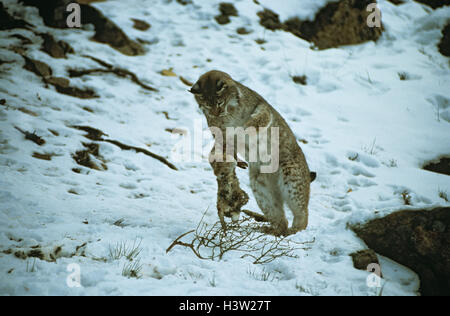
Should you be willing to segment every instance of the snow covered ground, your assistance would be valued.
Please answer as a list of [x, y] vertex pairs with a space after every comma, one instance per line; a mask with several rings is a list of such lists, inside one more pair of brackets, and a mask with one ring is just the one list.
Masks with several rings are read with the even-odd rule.
[[[130, 58], [105, 45], [90, 41], [93, 30], [53, 29], [45, 26], [35, 8], [18, 6], [15, 0], [4, 0], [4, 5], [35, 25], [38, 30], [67, 41], [76, 51], [65, 59], [54, 59], [39, 50], [41, 40], [27, 30], [0, 31], [0, 60], [15, 61], [0, 66], [0, 98], [7, 101], [0, 109], [0, 295], [379, 295], [381, 289], [367, 287], [368, 272], [354, 269], [349, 254], [366, 247], [347, 227], [348, 223], [358, 223], [402, 209], [448, 205], [439, 195], [440, 191], [450, 193], [449, 177], [422, 170], [421, 166], [427, 161], [449, 152], [450, 118], [450, 62], [437, 51], [443, 25], [450, 14], [449, 6], [434, 11], [412, 1], [400, 6], [379, 0], [385, 31], [378, 42], [321, 51], [310, 50], [308, 43], [286, 32], [269, 32], [259, 25], [256, 13], [262, 7], [251, 1], [234, 1], [240, 16], [231, 18], [231, 24], [218, 25], [213, 17], [218, 14], [218, 1], [194, 1], [194, 5], [183, 6], [175, 1], [157, 0], [135, 1], [108, 1], [93, 4], [131, 36], [151, 42], [145, 55]], [[298, 137], [310, 167], [319, 175], [311, 187], [309, 229], [289, 238], [298, 242], [315, 240], [310, 249], [296, 251], [297, 258], [281, 258], [264, 265], [253, 265], [252, 260], [232, 251], [220, 261], [200, 260], [188, 248], [176, 247], [166, 255], [166, 248], [181, 234], [195, 228], [205, 212], [205, 222], [213, 224], [218, 220], [215, 208], [216, 180], [206, 160], [178, 161], [176, 171], [145, 155], [123, 150], [112, 144], [100, 142], [100, 150], [108, 169], [100, 171], [79, 166], [71, 156], [90, 141], [70, 125], [84, 125], [97, 128], [123, 143], [148, 149], [175, 162], [173, 150], [183, 137], [170, 134], [166, 129], [177, 128], [193, 131], [195, 123], [200, 120], [206, 130], [206, 123], [186, 85], [178, 77], [162, 76], [159, 72], [169, 68], [192, 83], [207, 70], [219, 69], [258, 92], [282, 114]], [[52, 87], [46, 89], [40, 78], [23, 68], [24, 59], [7, 48], [21, 43], [10, 34], [20, 34], [34, 40], [26, 56], [48, 63], [56, 76], [67, 77], [66, 68], [93, 68], [99, 65], [81, 55], [91, 55], [134, 72], [144, 81], [158, 88], [159, 92], [148, 92], [128, 80], [111, 75], [93, 75], [71, 80], [72, 85], [93, 88], [100, 98], [83, 100], [56, 93]], [[380, 258], [384, 278], [382, 295], [415, 295], [420, 281], [415, 273], [385, 258]], [[122, 242], [130, 246], [140, 242], [139, 262], [143, 266], [138, 279], [121, 275], [128, 260], [110, 257], [109, 249]], [[18, 259], [13, 252], [27, 251], [38, 245], [45, 253], [59, 248], [56, 262], [30, 258]], [[43, 147], [24, 138], [13, 126], [35, 132], [47, 141]], [[73, 263], [79, 266], [81, 287], [68, 286], [67, 278], [74, 274]], [[145, 32], [134, 29], [131, 17], [148, 21], [153, 27]], [[251, 192], [245, 169], [238, 173], [244, 191]], [[291, 80], [293, 75], [307, 75], [307, 85], [298, 85]], [[50, 161], [32, 158], [34, 152], [55, 154]], [[402, 194], [405, 190], [410, 195], [411, 206], [405, 206]], [[260, 212], [252, 197], [246, 208]], [[253, 31], [247, 35], [237, 35], [239, 26]], [[282, 1], [270, 8], [283, 12]], [[255, 39], [264, 39], [266, 44], [256, 44]], [[407, 80], [400, 80], [399, 74], [405, 74]], [[302, 11], [303, 16], [315, 14]]]

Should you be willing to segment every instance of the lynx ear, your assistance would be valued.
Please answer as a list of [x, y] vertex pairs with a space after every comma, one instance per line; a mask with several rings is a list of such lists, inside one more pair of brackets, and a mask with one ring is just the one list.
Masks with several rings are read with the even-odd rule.
[[201, 90], [200, 92], [200, 87], [198, 83], [197, 83], [189, 90], [187, 90], [193, 94], [200, 94]]

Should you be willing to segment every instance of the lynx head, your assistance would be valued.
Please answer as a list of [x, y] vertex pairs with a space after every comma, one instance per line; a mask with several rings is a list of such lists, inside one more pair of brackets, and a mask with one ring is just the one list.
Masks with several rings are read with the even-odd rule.
[[234, 81], [228, 74], [220, 71], [213, 70], [202, 75], [189, 91], [194, 94], [196, 100], [201, 110], [206, 114], [217, 116], [226, 116], [230, 110], [229, 107], [237, 104], [239, 94], [239, 90]]

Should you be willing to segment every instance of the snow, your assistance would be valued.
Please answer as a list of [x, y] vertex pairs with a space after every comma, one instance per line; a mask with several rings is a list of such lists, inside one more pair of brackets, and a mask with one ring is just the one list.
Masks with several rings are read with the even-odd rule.
[[320, 9], [324, 7], [329, 3], [334, 2], [338, 2], [338, 0], [286, 0], [280, 1], [262, 0], [258, 0], [261, 5], [265, 8], [269, 9], [274, 12], [278, 14], [281, 21], [284, 21], [290, 18], [297, 17], [303, 20], [314, 20], [315, 15]]
[[[14, 62], [1, 65], [0, 99], [6, 99], [6, 105], [0, 108], [0, 295], [378, 295], [381, 289], [367, 287], [368, 272], [354, 269], [349, 254], [366, 247], [347, 227], [348, 223], [360, 223], [405, 208], [425, 208], [449, 204], [438, 196], [439, 190], [450, 193], [448, 176], [425, 171], [420, 168], [427, 161], [449, 153], [450, 118], [449, 61], [437, 51], [441, 28], [450, 14], [449, 6], [432, 11], [412, 1], [397, 7], [387, 1], [379, 1], [386, 30], [378, 42], [321, 51], [309, 50], [309, 43], [282, 31], [270, 32], [260, 27], [256, 13], [261, 7], [251, 1], [235, 1], [240, 16], [231, 18], [231, 24], [219, 26], [213, 18], [218, 12], [218, 1], [194, 1], [194, 5], [183, 6], [174, 1], [161, 0], [129, 1], [109, 1], [93, 4], [131, 36], [151, 42], [145, 56], [127, 57], [106, 45], [90, 41], [94, 30], [52, 29], [44, 25], [35, 8], [18, 6], [15, 0], [4, 0], [5, 6], [33, 23], [40, 32], [48, 32], [70, 44], [76, 52], [67, 59], [54, 59], [40, 50], [40, 39], [27, 30], [1, 31], [0, 59]], [[109, 170], [97, 171], [77, 165], [72, 156], [87, 141], [83, 132], [69, 126], [86, 125], [99, 129], [123, 143], [148, 149], [174, 162], [173, 150], [184, 137], [167, 133], [166, 128], [186, 129], [191, 137], [198, 121], [206, 131], [206, 123], [187, 87], [176, 77], [161, 76], [160, 70], [172, 68], [175, 73], [194, 83], [203, 72], [218, 68], [258, 92], [282, 114], [300, 141], [310, 167], [318, 176], [311, 186], [309, 229], [289, 238], [298, 242], [314, 240], [310, 250], [296, 250], [297, 258], [281, 258], [264, 265], [253, 265], [251, 259], [233, 251], [219, 261], [200, 260], [188, 248], [176, 247], [167, 254], [166, 249], [178, 236], [196, 227], [205, 213], [204, 221], [212, 225], [218, 220], [215, 208], [216, 180], [206, 159], [175, 162], [178, 172], [145, 155], [123, 150], [106, 142], [100, 142], [100, 153], [105, 159]], [[22, 68], [24, 59], [7, 48], [21, 42], [11, 34], [20, 34], [34, 40], [26, 55], [50, 64], [56, 76], [65, 76], [68, 67], [89, 68], [99, 65], [81, 55], [91, 55], [134, 72], [145, 82], [158, 88], [159, 92], [145, 91], [128, 80], [111, 75], [93, 75], [70, 80], [73, 86], [94, 88], [100, 99], [82, 100], [56, 93], [52, 88], [46, 88], [38, 77]], [[416, 295], [420, 280], [414, 272], [386, 258], [380, 257], [384, 280], [383, 295]], [[143, 268], [139, 279], [121, 276], [126, 260], [108, 258], [110, 247], [123, 242], [129, 245], [141, 240], [140, 262]], [[292, 9], [295, 1], [277, 2], [260, 0], [261, 4], [272, 8], [284, 18], [296, 13], [309, 18], [324, 1], [303, 1], [299, 11]], [[56, 263], [30, 258], [24, 260], [3, 252], [9, 249], [26, 251], [37, 245], [49, 252], [57, 246], [63, 248]], [[25, 139], [13, 126], [35, 132], [47, 141], [41, 147]], [[74, 263], [80, 266], [81, 287], [68, 287], [67, 279], [73, 271], [66, 268]], [[153, 26], [146, 33], [133, 29], [131, 17], [147, 21]], [[250, 194], [246, 170], [237, 170], [243, 189]], [[56, 154], [50, 162], [31, 157], [33, 152]], [[307, 86], [294, 84], [292, 75], [307, 75]], [[405, 206], [400, 193], [409, 191], [412, 206]], [[254, 32], [244, 37], [235, 33], [243, 25]], [[252, 196], [246, 208], [260, 212]], [[37, 117], [19, 111], [20, 106], [32, 110]], [[260, 46], [254, 41], [262, 37], [268, 42]], [[263, 273], [271, 274], [269, 280], [260, 280]], [[202, 149], [196, 148], [192, 156], [199, 157]], [[399, 74], [404, 72], [409, 80], [399, 80]], [[81, 174], [73, 173], [72, 168], [81, 168]], [[205, 148], [212, 139], [204, 138]]]

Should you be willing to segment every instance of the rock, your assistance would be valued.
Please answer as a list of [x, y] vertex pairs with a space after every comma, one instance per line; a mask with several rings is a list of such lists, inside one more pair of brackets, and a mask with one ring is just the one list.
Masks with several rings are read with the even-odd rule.
[[244, 27], [241, 27], [237, 29], [236, 32], [241, 35], [246, 35], [252, 33], [252, 31]]
[[368, 265], [374, 263], [379, 265], [379, 262], [375, 252], [373, 250], [369, 249], [364, 249], [366, 250], [360, 250], [349, 255], [352, 257], [354, 267], [357, 269], [367, 271]]
[[343, 45], [352, 45], [361, 43], [372, 40], [375, 41], [380, 37], [383, 29], [382, 27], [368, 27], [367, 20], [371, 12], [367, 12], [367, 6], [372, 3], [376, 3], [376, 1], [368, 0], [342, 0], [338, 2], [330, 2], [316, 14], [314, 21], [303, 21], [298, 18], [293, 18], [281, 23], [277, 14], [267, 9], [258, 13], [261, 25], [271, 30], [276, 30], [281, 29], [290, 32], [296, 36], [313, 43], [319, 49], [324, 49], [342, 46]]
[[192, 0], [176, 0], [176, 2], [182, 5], [185, 5], [192, 4]]
[[138, 19], [130, 19], [134, 22], [133, 27], [134, 28], [141, 31], [145, 31], [149, 29], [150, 29], [151, 25], [145, 21]]
[[57, 86], [64, 88], [65, 88], [69, 87], [70, 83], [71, 82], [67, 79], [62, 77], [51, 77], [47, 79], [47, 82], [52, 85]]
[[15, 18], [10, 15], [4, 6], [0, 1], [0, 30], [7, 30], [17, 28], [26, 28], [32, 25], [22, 20], [18, 19]]
[[383, 218], [373, 220], [364, 224], [351, 227], [362, 240], [374, 251], [412, 269], [419, 275], [421, 282], [420, 292], [425, 296], [438, 295], [450, 296], [450, 207], [442, 207], [428, 210], [406, 210], [393, 213]]
[[219, 11], [220, 11], [222, 15], [231, 16], [238, 16], [238, 12], [237, 10], [232, 3], [220, 3], [219, 6]]
[[[93, 24], [95, 28], [95, 33], [93, 40], [110, 45], [113, 48], [126, 55], [133, 56], [145, 54], [144, 48], [139, 43], [132, 40], [115, 24], [101, 13], [98, 9], [87, 4], [80, 4], [81, 12], [81, 24]], [[44, 1], [40, 0], [21, 0], [24, 4], [37, 7], [42, 18], [47, 26], [58, 28], [67, 28], [66, 22], [67, 16], [71, 13], [66, 11], [67, 5], [76, 1], [70, 0], [48, 0]]]
[[30, 71], [43, 78], [51, 77], [52, 73], [52, 69], [46, 63], [26, 57], [27, 56], [21, 55], [25, 59], [25, 63], [24, 67], [25, 69]]
[[68, 15], [66, 11], [67, 6], [71, 3], [77, 1], [67, 0], [44, 0], [46, 1], [38, 0], [19, 0], [23, 3], [28, 6], [34, 6], [38, 8], [40, 16], [43, 18], [45, 25], [56, 28], [67, 28], [66, 19]]
[[404, 0], [387, 0], [390, 2], [396, 5], [399, 5], [405, 3]]
[[434, 9], [447, 5], [450, 5], [450, 0], [415, 0], [415, 1], [429, 6], [433, 8]]
[[217, 15], [219, 16], [215, 16], [215, 21], [216, 19], [217, 23], [222, 25], [230, 23], [230, 21], [231, 21], [229, 17], [224, 15]]
[[220, 3], [219, 6], [219, 11], [222, 13], [214, 18], [220, 24], [226, 24], [230, 22], [231, 21], [229, 17], [232, 16], [238, 16], [238, 12], [232, 3]]
[[449, 21], [442, 31], [443, 36], [438, 46], [440, 53], [445, 56], [450, 57], [450, 21]]
[[55, 58], [66, 58], [66, 54], [69, 53], [74, 53], [74, 51], [72, 47], [67, 43], [61, 40], [60, 41], [56, 41], [52, 35], [43, 33], [44, 34], [40, 34], [44, 41], [42, 46], [42, 50], [49, 54], [51, 56]]
[[284, 27], [284, 25], [280, 22], [279, 17], [279, 15], [272, 11], [268, 9], [264, 9], [264, 10], [257, 13], [260, 19], [260, 24], [264, 27], [272, 31], [285, 28]]
[[120, 28], [107, 18], [97, 9], [88, 5], [80, 5], [83, 12], [82, 17], [82, 24], [93, 24], [95, 28], [95, 34], [93, 38], [96, 41], [110, 45], [113, 48], [125, 55], [132, 56], [141, 55], [145, 53], [144, 48], [137, 42], [131, 40]]
[[450, 175], [450, 157], [442, 157], [438, 159], [438, 160], [430, 162], [423, 166], [423, 170], [424, 169], [428, 171], [434, 172], [446, 175]]

